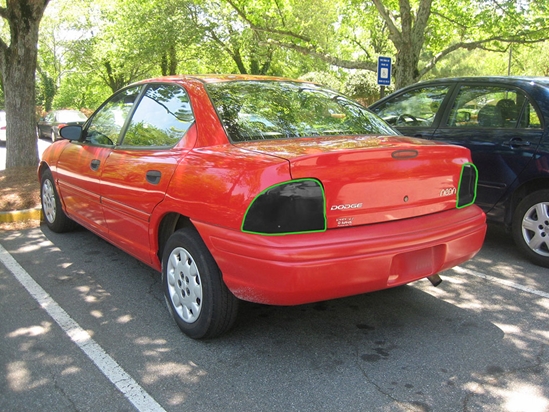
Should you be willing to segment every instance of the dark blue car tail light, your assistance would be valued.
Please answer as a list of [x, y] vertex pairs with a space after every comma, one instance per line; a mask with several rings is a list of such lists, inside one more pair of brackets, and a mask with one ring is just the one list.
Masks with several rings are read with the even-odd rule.
[[314, 179], [301, 179], [275, 185], [270, 187], [259, 194], [251, 203], [244, 217], [242, 228], [243, 232], [267, 235], [278, 235], [317, 232], [322, 232], [326, 230], [326, 205], [324, 191], [320, 182]]
[[475, 165], [471, 163], [465, 163], [462, 167], [458, 189], [457, 202], [457, 208], [462, 208], [473, 204], [476, 198], [478, 177], [478, 173], [477, 169]]

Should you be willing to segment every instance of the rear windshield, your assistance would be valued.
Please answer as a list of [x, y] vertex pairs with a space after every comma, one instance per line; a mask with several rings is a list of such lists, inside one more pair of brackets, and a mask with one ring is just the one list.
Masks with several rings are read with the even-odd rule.
[[392, 135], [399, 134], [382, 120], [362, 106], [332, 91], [307, 83], [275, 81], [236, 81], [207, 84], [206, 88], [229, 138], [234, 142], [318, 136], [347, 135]]

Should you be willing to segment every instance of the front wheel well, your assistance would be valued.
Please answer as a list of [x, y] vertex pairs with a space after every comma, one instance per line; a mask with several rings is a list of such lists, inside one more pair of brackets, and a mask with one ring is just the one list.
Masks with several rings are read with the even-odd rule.
[[42, 176], [44, 172], [44, 171], [49, 170], [49, 167], [47, 163], [43, 162], [41, 162], [38, 169], [38, 180], [41, 181]]

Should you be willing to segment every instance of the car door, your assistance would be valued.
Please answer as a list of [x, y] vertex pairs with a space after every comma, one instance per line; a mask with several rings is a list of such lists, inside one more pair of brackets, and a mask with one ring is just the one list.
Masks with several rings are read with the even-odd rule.
[[149, 219], [156, 205], [164, 199], [168, 185], [178, 163], [187, 151], [185, 143], [180, 141], [185, 137], [194, 120], [188, 96], [183, 88], [174, 84], [148, 84], [128, 122], [120, 145], [115, 148], [107, 159], [103, 171], [101, 185], [102, 204], [109, 231], [109, 237], [123, 249], [146, 262], [150, 262], [149, 249]]
[[59, 157], [57, 168], [58, 186], [65, 204], [67, 213], [70, 217], [102, 235], [108, 235], [108, 229], [104, 218], [100, 192], [101, 177], [106, 161], [119, 138], [129, 111], [141, 88], [135, 87], [115, 95], [96, 111], [92, 118], [83, 131], [84, 140], [68, 143]]
[[502, 84], [478, 84], [462, 83], [456, 89], [446, 111], [440, 120], [440, 125], [430, 138], [465, 146], [471, 150], [473, 162], [479, 170], [478, 191], [476, 203], [489, 213], [496, 214], [503, 210], [492, 210], [499, 201], [506, 198], [521, 173], [531, 161], [543, 134], [541, 121], [532, 100], [520, 89]]
[[442, 108], [452, 88], [450, 84], [438, 84], [434, 85], [427, 85], [406, 89], [402, 93], [394, 95], [381, 103], [372, 106], [371, 110], [403, 134], [407, 136], [426, 138], [431, 138], [435, 132], [437, 126], [443, 113]]

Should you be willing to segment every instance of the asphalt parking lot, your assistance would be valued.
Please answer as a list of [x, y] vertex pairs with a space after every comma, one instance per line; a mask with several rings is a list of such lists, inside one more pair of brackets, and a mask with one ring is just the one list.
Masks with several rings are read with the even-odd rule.
[[212, 341], [194, 341], [181, 334], [168, 314], [160, 288], [160, 275], [84, 229], [59, 236], [43, 226], [39, 229], [2, 233], [0, 253], [1, 368], [0, 389], [0, 411], [46, 410], [51, 411], [126, 410], [207, 411], [514, 411], [542, 412], [549, 410], [549, 270], [530, 264], [515, 251], [513, 243], [497, 228], [490, 228], [483, 250], [471, 261], [441, 274], [444, 282], [436, 289], [427, 280], [390, 290], [298, 307], [275, 307], [243, 303], [234, 331]]

